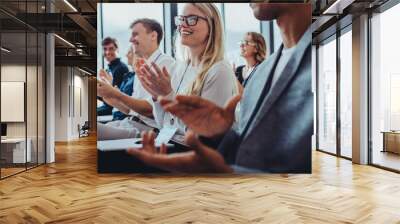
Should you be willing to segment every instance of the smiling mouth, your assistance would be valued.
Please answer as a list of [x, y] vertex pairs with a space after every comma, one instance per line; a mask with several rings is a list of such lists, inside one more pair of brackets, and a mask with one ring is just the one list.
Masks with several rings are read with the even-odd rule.
[[185, 31], [180, 31], [180, 34], [183, 35], [190, 35], [194, 33], [191, 31], [183, 30]]

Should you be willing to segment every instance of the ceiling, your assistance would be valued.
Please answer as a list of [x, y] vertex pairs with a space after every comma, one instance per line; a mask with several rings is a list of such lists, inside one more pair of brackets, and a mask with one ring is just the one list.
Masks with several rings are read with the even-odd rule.
[[335, 33], [339, 29], [341, 29], [352, 23], [352, 18], [369, 11], [372, 11], [389, 1], [387, 0], [315, 0], [313, 6], [313, 19], [312, 23], [313, 39], [313, 43], [316, 43], [330, 36]]
[[0, 0], [0, 28], [2, 32], [2, 46], [12, 50], [9, 54], [2, 51], [3, 60], [6, 58], [23, 60], [27, 54], [30, 57], [36, 55], [36, 53], [44, 45], [37, 45], [36, 34], [41, 33], [48, 32], [57, 34], [55, 42], [56, 65], [68, 65], [84, 67], [91, 71], [96, 71], [96, 33], [97, 20], [96, 5], [97, 1], [89, 0], [47, 0], [47, 5], [45, 0]]

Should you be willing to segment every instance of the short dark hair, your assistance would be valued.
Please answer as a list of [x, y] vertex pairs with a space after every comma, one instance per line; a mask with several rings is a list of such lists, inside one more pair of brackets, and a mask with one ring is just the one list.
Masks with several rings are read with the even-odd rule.
[[137, 19], [131, 24], [130, 28], [132, 29], [135, 25], [140, 23], [145, 27], [148, 32], [153, 32], [154, 30], [157, 34], [157, 41], [158, 45], [159, 45], [163, 37], [163, 30], [161, 25], [160, 24], [160, 23], [153, 19], [145, 18], [139, 18], [141, 19]]
[[115, 38], [109, 37], [105, 37], [107, 38], [104, 38], [102, 42], [102, 46], [107, 46], [105, 45], [113, 44], [117, 49], [118, 47], [118, 42]]

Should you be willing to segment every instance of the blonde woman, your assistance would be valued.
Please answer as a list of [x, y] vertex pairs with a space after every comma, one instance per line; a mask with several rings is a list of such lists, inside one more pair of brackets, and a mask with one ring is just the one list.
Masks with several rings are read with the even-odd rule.
[[243, 39], [240, 43], [240, 50], [241, 56], [246, 60], [246, 65], [243, 65], [236, 68], [235, 74], [241, 84], [245, 86], [249, 77], [254, 73], [260, 63], [265, 60], [266, 56], [266, 44], [264, 38], [261, 33], [253, 32], [247, 32]]
[[229, 63], [224, 58], [223, 28], [220, 15], [215, 5], [211, 3], [187, 3], [184, 7], [182, 15], [176, 16], [175, 21], [179, 35], [179, 42], [183, 47], [183, 55], [184, 61], [177, 64], [171, 75], [165, 68], [161, 69], [156, 64], [151, 64], [152, 68], [148, 65], [143, 65], [138, 73], [138, 77], [144, 88], [153, 96], [153, 114], [160, 127], [169, 127], [176, 128], [181, 133], [185, 132], [185, 125], [170, 114], [165, 112], [157, 100], [160, 95], [168, 99], [172, 99], [177, 95], [196, 95], [209, 100], [220, 106], [224, 106], [227, 101], [237, 93], [236, 79]]

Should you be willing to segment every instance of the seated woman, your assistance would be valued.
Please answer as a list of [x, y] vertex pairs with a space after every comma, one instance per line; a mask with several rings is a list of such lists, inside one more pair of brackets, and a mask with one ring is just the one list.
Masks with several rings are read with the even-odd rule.
[[238, 93], [235, 76], [229, 63], [224, 57], [223, 29], [220, 15], [215, 5], [211, 3], [187, 3], [184, 7], [183, 14], [176, 17], [175, 21], [183, 50], [183, 62], [178, 62], [171, 78], [166, 69], [161, 69], [155, 64], [150, 65], [154, 68], [144, 64], [137, 73], [139, 79], [146, 90], [152, 95], [153, 101], [153, 114], [157, 122], [160, 127], [167, 127], [175, 129], [181, 134], [185, 133], [186, 129], [184, 124], [174, 116], [164, 111], [157, 99], [161, 96], [165, 98], [173, 99], [177, 95], [196, 95], [209, 100], [222, 107], [230, 98]]
[[244, 87], [251, 75], [256, 69], [259, 64], [266, 59], [266, 44], [264, 38], [261, 33], [253, 32], [248, 32], [240, 43], [241, 55], [246, 61], [246, 65], [243, 65], [236, 68], [235, 74], [239, 82], [240, 82]]

